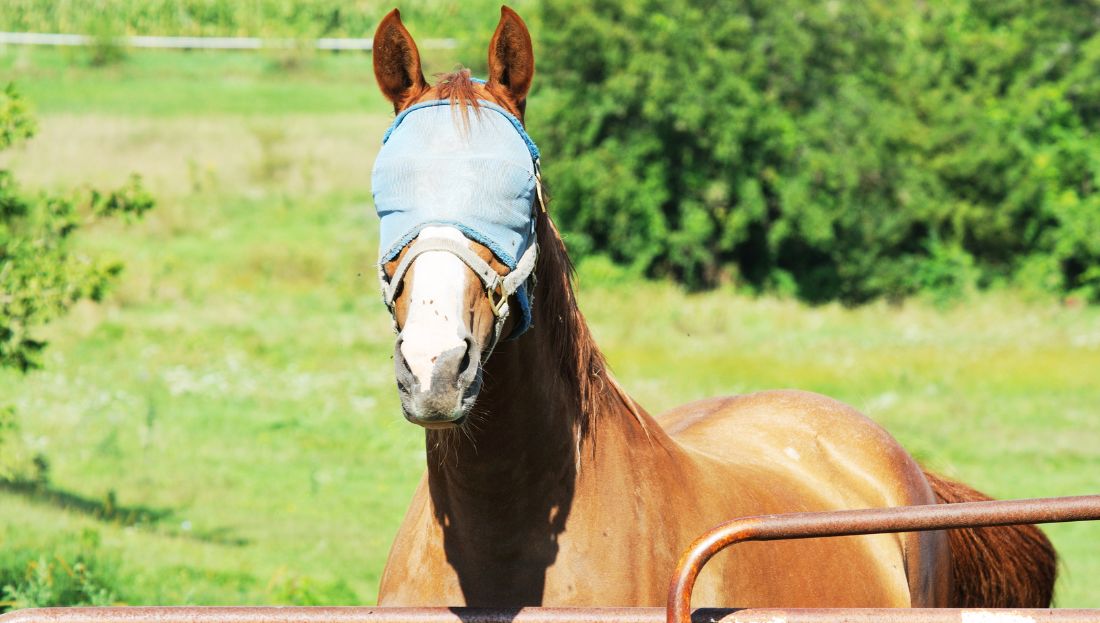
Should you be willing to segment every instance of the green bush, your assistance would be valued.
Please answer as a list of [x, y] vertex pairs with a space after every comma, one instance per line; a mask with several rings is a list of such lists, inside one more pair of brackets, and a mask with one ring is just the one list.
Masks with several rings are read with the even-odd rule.
[[540, 35], [540, 109], [531, 115], [557, 199], [554, 207], [573, 249], [583, 255], [598, 252], [647, 275], [670, 275], [695, 288], [732, 280], [759, 288], [789, 290], [809, 300], [840, 299], [853, 302], [938, 288], [955, 291], [1023, 278], [1057, 292], [1078, 291], [1100, 300], [1100, 139], [1100, 31], [1092, 8], [1084, 4], [1037, 4], [1016, 0], [935, 0], [926, 3], [777, 1], [773, 2], [698, 1], [672, 6], [652, 0], [543, 2]]
[[[0, 169], [0, 367], [12, 367], [25, 371], [38, 365], [38, 354], [46, 344], [32, 331], [38, 326], [57, 317], [81, 299], [100, 300], [121, 269], [121, 264], [74, 253], [71, 248], [72, 237], [81, 227], [109, 217], [137, 217], [152, 207], [153, 201], [136, 176], [120, 189], [110, 192], [91, 190], [75, 192], [67, 196], [25, 195], [20, 193], [10, 172]], [[16, 90], [9, 84], [0, 94], [0, 150], [32, 135], [34, 127]]]
[[98, 533], [86, 531], [70, 543], [43, 548], [54, 552], [49, 555], [26, 549], [5, 549], [0, 552], [0, 613], [13, 609], [59, 606], [108, 606], [120, 601], [117, 587], [121, 584], [114, 564], [100, 555]]

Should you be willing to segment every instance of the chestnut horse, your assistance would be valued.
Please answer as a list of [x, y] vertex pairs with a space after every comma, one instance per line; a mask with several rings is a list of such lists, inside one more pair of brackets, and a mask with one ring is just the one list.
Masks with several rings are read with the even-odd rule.
[[[426, 429], [427, 469], [397, 535], [381, 579], [380, 605], [561, 606], [654, 606], [663, 604], [676, 559], [694, 537], [723, 520], [761, 514], [916, 505], [989, 499], [968, 487], [928, 474], [887, 432], [853, 408], [822, 395], [788, 389], [698, 401], [654, 417], [631, 399], [611, 375], [575, 301], [569, 259], [545, 207], [535, 149], [521, 125], [535, 65], [530, 36], [520, 16], [505, 6], [489, 46], [488, 81], [473, 81], [463, 69], [431, 85], [425, 82], [416, 45], [394, 9], [379, 25], [374, 41], [374, 69], [379, 86], [399, 115], [384, 148], [374, 172], [375, 197], [386, 235], [388, 219], [409, 218], [379, 266], [398, 334], [394, 357], [404, 417]], [[700, 577], [694, 592], [698, 605], [745, 607], [1046, 607], [1052, 599], [1055, 553], [1040, 530], [1028, 526], [745, 544], [717, 556]], [[498, 249], [485, 231], [501, 224], [494, 199], [508, 212], [518, 197], [527, 223], [510, 224], [516, 255]], [[443, 109], [477, 147], [447, 154], [450, 131], [426, 112]], [[494, 140], [507, 145], [501, 165], [488, 164], [465, 151], [494, 150]], [[519, 194], [480, 189], [518, 171]], [[517, 260], [525, 245], [539, 255], [532, 277], [528, 254]], [[470, 209], [471, 224], [456, 218]]]

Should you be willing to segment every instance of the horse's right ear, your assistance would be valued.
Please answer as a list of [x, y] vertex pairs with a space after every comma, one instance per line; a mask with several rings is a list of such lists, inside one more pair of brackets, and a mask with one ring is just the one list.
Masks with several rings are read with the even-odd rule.
[[500, 20], [490, 42], [488, 60], [489, 78], [487, 87], [493, 91], [501, 88], [522, 115], [534, 72], [534, 57], [531, 38], [528, 29], [518, 14], [507, 6], [502, 6]]
[[376, 79], [383, 94], [393, 103], [395, 112], [399, 112], [406, 107], [429, 87], [423, 75], [418, 50], [413, 38], [401, 22], [399, 10], [393, 9], [381, 22], [376, 30], [372, 45], [373, 67]]

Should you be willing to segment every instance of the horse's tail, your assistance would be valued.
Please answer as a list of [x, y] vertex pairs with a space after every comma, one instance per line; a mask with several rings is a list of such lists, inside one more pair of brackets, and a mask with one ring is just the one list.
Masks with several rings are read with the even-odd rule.
[[[962, 608], [1047, 608], [1051, 605], [1056, 575], [1057, 557], [1051, 542], [1036, 525], [1013, 526], [957, 529], [947, 531], [953, 571], [952, 606]], [[940, 503], [987, 501], [990, 497], [968, 486], [925, 471], [925, 475]]]

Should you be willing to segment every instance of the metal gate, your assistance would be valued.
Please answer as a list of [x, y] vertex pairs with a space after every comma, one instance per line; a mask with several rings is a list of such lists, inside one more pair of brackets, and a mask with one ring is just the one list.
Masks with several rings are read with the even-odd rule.
[[318, 607], [135, 607], [27, 609], [0, 615], [0, 623], [918, 623], [1100, 623], [1100, 609], [772, 609], [689, 609], [693, 585], [706, 562], [718, 551], [741, 542], [828, 537], [1023, 524], [1100, 520], [1100, 495], [1072, 497], [964, 503], [863, 510], [771, 515], [736, 519], [716, 527], [697, 539], [682, 557], [673, 576], [667, 608], [456, 608]]

